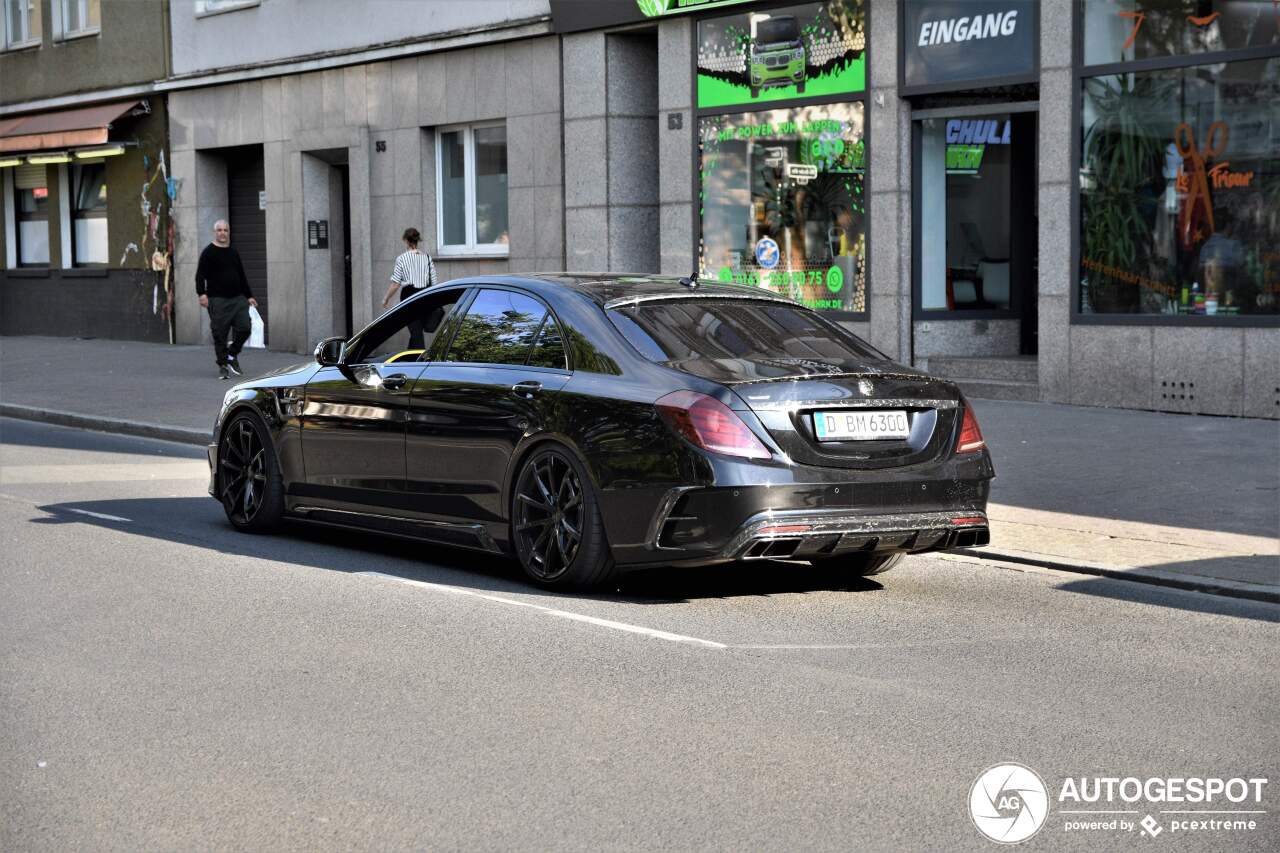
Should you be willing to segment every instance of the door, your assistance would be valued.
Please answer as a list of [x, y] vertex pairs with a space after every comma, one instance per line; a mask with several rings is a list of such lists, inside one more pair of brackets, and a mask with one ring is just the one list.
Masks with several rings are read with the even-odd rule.
[[507, 517], [501, 494], [514, 450], [525, 437], [543, 431], [552, 420], [558, 392], [570, 377], [560, 324], [543, 303], [531, 295], [511, 289], [486, 288], [479, 291], [457, 323], [446, 353], [432, 362], [414, 385], [407, 437], [407, 492], [420, 511], [437, 516], [501, 524]]
[[239, 149], [227, 159], [228, 193], [228, 218], [231, 229], [231, 241], [242, 259], [247, 279], [258, 304], [257, 309], [265, 322], [266, 343], [270, 343], [269, 298], [267, 283], [267, 248], [265, 214], [262, 195], [265, 187], [263, 156], [261, 146]]
[[401, 509], [405, 508], [405, 433], [412, 387], [427, 366], [425, 356], [436, 330], [465, 289], [452, 288], [406, 301], [349, 342], [342, 365], [322, 368], [307, 385], [302, 417], [302, 443], [306, 483], [294, 491], [309, 498], [365, 508]]

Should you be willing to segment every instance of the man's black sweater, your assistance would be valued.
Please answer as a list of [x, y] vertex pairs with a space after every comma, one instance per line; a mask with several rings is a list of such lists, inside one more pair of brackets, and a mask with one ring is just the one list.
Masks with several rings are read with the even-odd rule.
[[232, 246], [220, 247], [211, 243], [203, 251], [199, 259], [195, 280], [197, 293], [214, 297], [231, 297], [242, 295], [249, 299], [253, 297], [239, 254]]

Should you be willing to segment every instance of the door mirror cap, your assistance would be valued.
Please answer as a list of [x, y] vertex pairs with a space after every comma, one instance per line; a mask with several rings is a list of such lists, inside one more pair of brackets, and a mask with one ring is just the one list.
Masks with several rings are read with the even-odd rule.
[[321, 366], [335, 366], [340, 365], [345, 354], [345, 339], [341, 337], [332, 337], [321, 340], [316, 346], [314, 352], [315, 361]]

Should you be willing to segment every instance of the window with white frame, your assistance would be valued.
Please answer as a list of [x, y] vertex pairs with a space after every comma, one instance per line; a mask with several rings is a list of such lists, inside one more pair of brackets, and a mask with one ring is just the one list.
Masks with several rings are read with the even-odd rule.
[[56, 37], [60, 39], [68, 39], [100, 33], [100, 0], [54, 0], [53, 10], [54, 14], [54, 29]]
[[46, 167], [42, 165], [22, 165], [12, 169], [13, 175], [13, 207], [15, 226], [12, 236], [16, 241], [15, 259], [18, 267], [30, 266], [37, 267], [48, 266], [50, 257], [48, 213], [49, 203], [49, 187]]
[[41, 0], [0, 0], [3, 4], [4, 20], [3, 44], [5, 48], [25, 47], [40, 44], [42, 35], [41, 16]]
[[261, 0], [195, 0], [195, 8], [197, 16], [211, 15], [260, 5]]
[[104, 162], [74, 163], [71, 167], [71, 233], [73, 248], [73, 261], [75, 266], [96, 266], [108, 264], [107, 187]]
[[500, 122], [438, 129], [437, 134], [436, 159], [437, 163], [437, 219], [438, 255], [463, 254], [506, 255], [509, 243], [507, 142], [505, 123]]

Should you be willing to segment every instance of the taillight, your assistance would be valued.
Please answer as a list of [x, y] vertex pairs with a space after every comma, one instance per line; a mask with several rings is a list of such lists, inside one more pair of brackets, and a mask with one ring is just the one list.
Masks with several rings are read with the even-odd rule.
[[731, 409], [712, 397], [684, 389], [667, 395], [655, 402], [657, 410], [672, 428], [695, 446], [717, 453], [753, 459], [769, 459], [772, 455], [747, 426]]
[[960, 433], [956, 446], [956, 452], [961, 454], [977, 452], [985, 448], [985, 442], [973, 411], [966, 401], [962, 401], [963, 417]]

